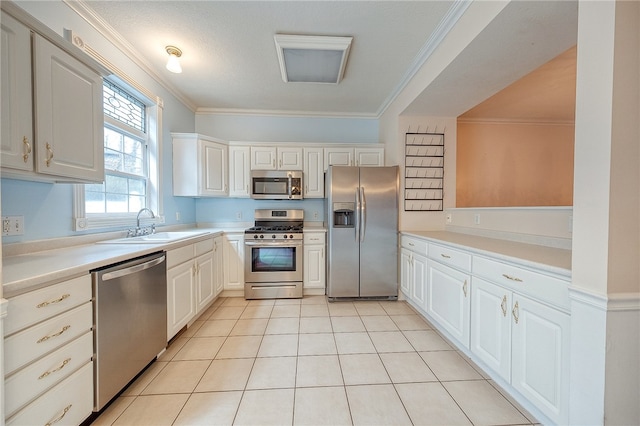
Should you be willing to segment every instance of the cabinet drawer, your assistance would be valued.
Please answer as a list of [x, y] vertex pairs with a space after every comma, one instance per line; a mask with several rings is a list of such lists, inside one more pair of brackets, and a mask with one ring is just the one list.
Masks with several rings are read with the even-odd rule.
[[6, 425], [40, 425], [49, 424], [59, 426], [80, 424], [91, 414], [93, 407], [93, 363], [90, 362], [77, 371], [12, 417], [7, 420]]
[[304, 233], [304, 237], [303, 243], [306, 245], [321, 245], [325, 244], [325, 233], [323, 232], [315, 232], [313, 233]]
[[83, 365], [91, 361], [93, 350], [93, 336], [91, 332], [87, 332], [82, 336], [14, 374], [5, 381], [6, 396], [5, 407], [7, 415], [11, 415], [22, 406], [43, 392], [61, 381]]
[[92, 295], [90, 274], [70, 280], [8, 299], [7, 316], [4, 323], [4, 335], [7, 336], [11, 334], [91, 300]]
[[436, 244], [430, 243], [428, 251], [429, 256], [428, 257], [439, 262], [466, 272], [471, 272], [471, 254]]
[[171, 250], [167, 252], [167, 263], [166, 267], [169, 269], [180, 264], [193, 259], [194, 257], [194, 245], [192, 244], [190, 245]]
[[87, 303], [70, 311], [66, 312], [46, 321], [15, 334], [5, 339], [5, 374], [9, 375], [14, 371], [47, 353], [67, 343], [92, 329], [92, 303]]
[[519, 267], [479, 256], [475, 256], [473, 266], [473, 274], [504, 286], [522, 294], [528, 295], [540, 301], [551, 304], [568, 311], [569, 307], [568, 282], [563, 280], [539, 273], [523, 269]]
[[197, 257], [205, 253], [213, 250], [213, 238], [209, 238], [209, 239], [202, 241], [199, 242], [194, 244], [195, 248], [195, 257]]
[[404, 235], [401, 235], [401, 246], [412, 251], [427, 256], [427, 243], [426, 241]]

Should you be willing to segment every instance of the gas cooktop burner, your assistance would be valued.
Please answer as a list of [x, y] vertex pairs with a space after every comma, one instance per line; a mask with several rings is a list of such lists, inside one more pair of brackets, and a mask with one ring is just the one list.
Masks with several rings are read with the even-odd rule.
[[250, 228], [245, 231], [247, 233], [274, 232], [278, 233], [285, 232], [301, 233], [303, 230], [302, 226], [255, 226]]

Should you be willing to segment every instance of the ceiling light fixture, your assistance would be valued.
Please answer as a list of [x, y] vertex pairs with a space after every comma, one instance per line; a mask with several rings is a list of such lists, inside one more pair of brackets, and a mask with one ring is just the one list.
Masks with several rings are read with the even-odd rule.
[[180, 64], [179, 59], [182, 55], [182, 51], [178, 48], [174, 46], [166, 46], [166, 52], [170, 55], [166, 65], [166, 69], [174, 73], [182, 73], [182, 68]]
[[274, 38], [283, 82], [301, 82], [338, 84], [343, 77], [347, 59], [353, 37], [290, 35], [276, 34]]

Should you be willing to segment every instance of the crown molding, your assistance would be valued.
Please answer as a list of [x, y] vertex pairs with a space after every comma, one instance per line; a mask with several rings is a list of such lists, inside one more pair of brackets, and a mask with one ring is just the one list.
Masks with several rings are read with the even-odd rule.
[[300, 111], [278, 110], [255, 110], [241, 109], [219, 108], [198, 107], [195, 112], [196, 115], [227, 115], [250, 116], [271, 116], [297, 118], [346, 118], [369, 119], [377, 120], [380, 117], [376, 114], [348, 113], [344, 112], [312, 112]]
[[482, 124], [510, 124], [533, 125], [547, 125], [570, 126], [574, 126], [576, 121], [568, 120], [556, 120], [540, 119], [504, 118], [462, 118], [458, 117], [457, 123]]
[[143, 55], [139, 52], [111, 26], [95, 12], [85, 0], [61, 0], [106, 39], [130, 59], [134, 63], [194, 113], [198, 107], [190, 100], [186, 97], [166, 79], [155, 71], [149, 62], [144, 59]]
[[425, 43], [414, 59], [412, 63], [395, 89], [387, 98], [380, 107], [376, 115], [379, 119], [391, 104], [400, 94], [445, 38], [465, 12], [472, 2], [468, 0], [455, 0], [447, 12], [434, 31]]

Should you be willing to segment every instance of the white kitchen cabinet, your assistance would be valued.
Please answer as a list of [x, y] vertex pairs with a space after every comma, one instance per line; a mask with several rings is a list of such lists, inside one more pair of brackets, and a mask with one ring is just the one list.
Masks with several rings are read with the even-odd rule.
[[240, 291], [244, 291], [244, 233], [229, 233], [225, 235], [223, 254], [224, 262], [224, 290]]
[[169, 340], [207, 308], [215, 298], [214, 265], [214, 242], [211, 238], [199, 242], [168, 251], [167, 256], [167, 340]]
[[11, 178], [57, 182], [102, 182], [104, 177], [103, 118], [102, 79], [98, 65], [87, 58], [75, 57], [58, 46], [68, 43], [62, 39], [57, 46], [4, 12], [2, 18], [2, 176]]
[[216, 297], [223, 291], [224, 287], [224, 264], [223, 251], [224, 237], [221, 235], [215, 237], [213, 241], [214, 273], [213, 278], [215, 295]]
[[359, 147], [351, 146], [326, 146], [324, 152], [324, 166], [325, 172], [330, 165], [343, 166], [384, 166], [384, 147], [378, 146], [363, 146]]
[[429, 261], [428, 265], [426, 307], [426, 311], [435, 321], [464, 347], [469, 348], [470, 286], [470, 276], [466, 274], [435, 261]]
[[173, 193], [177, 196], [206, 197], [219, 197], [228, 195], [228, 147], [225, 141], [197, 134], [172, 133], [173, 139]]
[[[73, 423], [78, 425], [91, 414], [93, 403], [92, 392], [87, 392], [93, 388], [92, 360], [93, 352], [93, 312], [91, 298], [91, 277], [88, 274], [8, 299], [8, 313], [5, 323], [4, 338], [5, 402], [3, 414], [8, 424], [31, 424], [31, 419], [45, 418], [45, 422], [54, 420], [64, 412], [68, 412], [63, 424]], [[67, 409], [70, 404], [74, 406], [73, 410]]]
[[401, 248], [400, 255], [401, 290], [407, 299], [420, 309], [426, 310], [427, 282], [428, 284], [427, 267], [427, 244], [425, 241], [402, 235], [400, 239]]
[[246, 198], [250, 197], [250, 146], [238, 146], [230, 145], [229, 150], [229, 197]]
[[304, 232], [303, 265], [303, 289], [306, 294], [325, 294], [326, 278], [325, 231], [320, 232]]
[[402, 247], [400, 251], [400, 289], [401, 291], [407, 299], [411, 299], [412, 289], [411, 291], [412, 283], [412, 275], [413, 277], [411, 260], [412, 258], [412, 251], [403, 247]]
[[[195, 315], [196, 310], [195, 305], [195, 270], [193, 262], [189, 261], [178, 265], [167, 270], [167, 337], [168, 341], [179, 332]], [[172, 252], [170, 250], [166, 257], [170, 257]]]
[[304, 161], [303, 168], [304, 174], [303, 178], [304, 186], [303, 198], [324, 198], [324, 150], [320, 146], [315, 148], [304, 148], [303, 151]]
[[298, 147], [270, 146], [264, 146], [256, 145], [251, 147], [251, 170], [303, 170], [303, 155], [302, 148]]
[[358, 166], [364, 167], [373, 166], [384, 166], [384, 148], [354, 148], [355, 165]]
[[0, 163], [2, 167], [32, 172], [34, 168], [33, 157], [32, 85], [31, 74], [25, 70], [31, 70], [31, 33], [28, 28], [4, 12], [1, 18], [0, 74], [1, 82], [1, 112]]
[[569, 362], [569, 338], [570, 318], [567, 314], [508, 289], [479, 278], [473, 277], [471, 333], [471, 351], [480, 360], [497, 373], [553, 421], [559, 424], [566, 424], [568, 420]]

